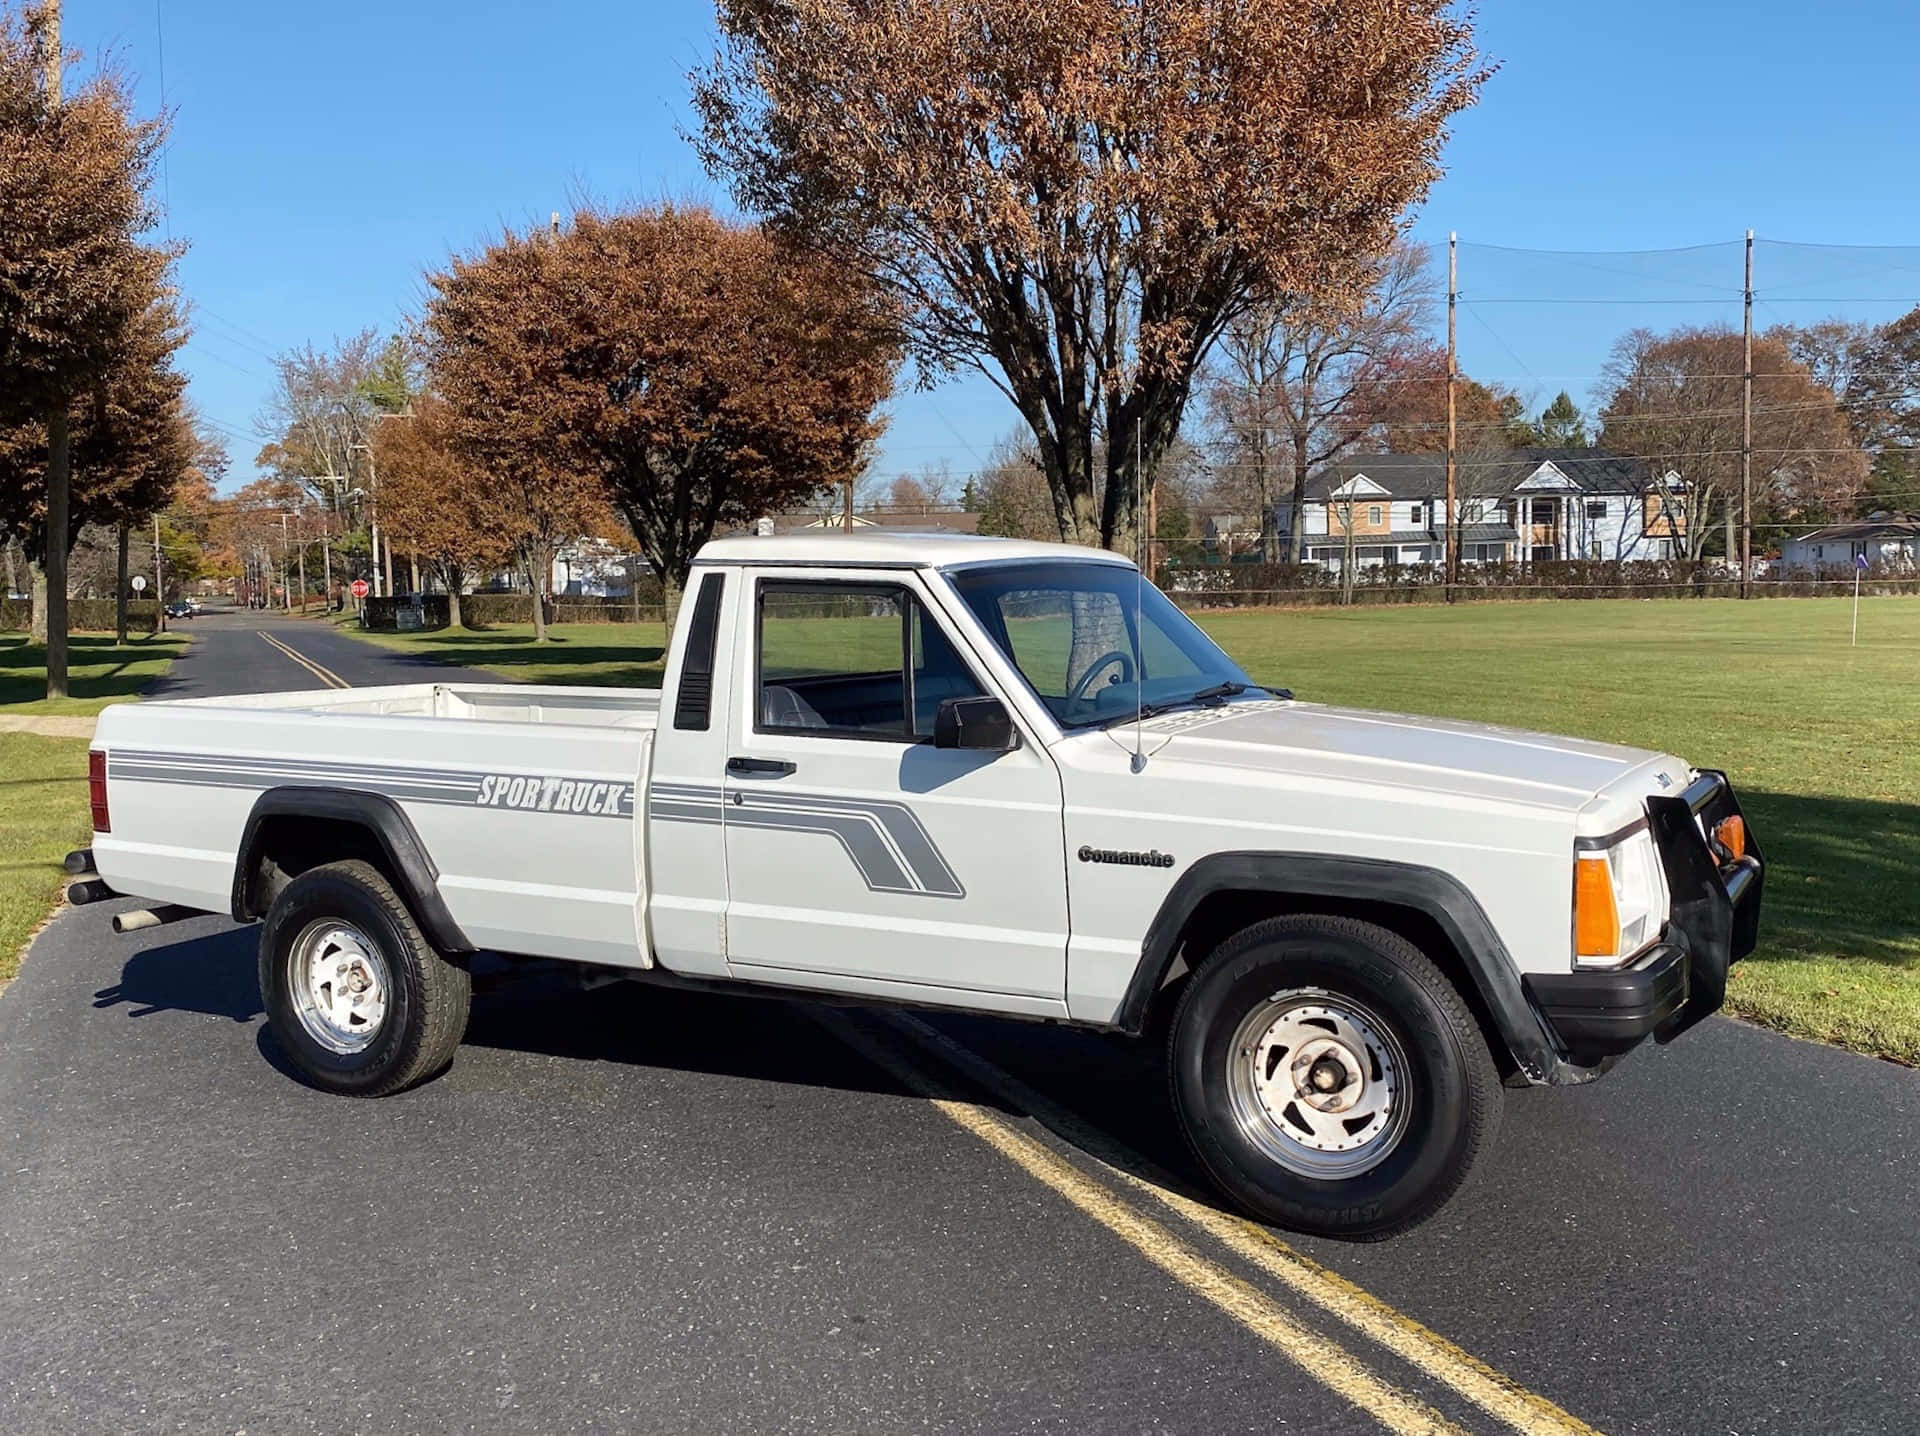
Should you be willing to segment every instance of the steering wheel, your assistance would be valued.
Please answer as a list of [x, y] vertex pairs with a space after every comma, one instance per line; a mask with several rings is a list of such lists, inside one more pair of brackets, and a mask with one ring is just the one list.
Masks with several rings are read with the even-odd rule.
[[1088, 691], [1092, 686], [1092, 680], [1110, 664], [1117, 662], [1121, 668], [1121, 675], [1113, 681], [1120, 683], [1134, 682], [1135, 674], [1134, 660], [1130, 652], [1123, 650], [1109, 650], [1089, 665], [1070, 690], [1067, 701], [1070, 706], [1084, 704], [1090, 701]]

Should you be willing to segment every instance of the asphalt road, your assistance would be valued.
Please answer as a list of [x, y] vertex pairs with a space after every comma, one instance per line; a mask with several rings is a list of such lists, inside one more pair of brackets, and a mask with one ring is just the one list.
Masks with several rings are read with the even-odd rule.
[[[1718, 1020], [1579, 1091], [1512, 1093], [1500, 1147], [1456, 1204], [1413, 1235], [1372, 1247], [1261, 1239], [1182, 1198], [1203, 1193], [1174, 1133], [1152, 1054], [1100, 1035], [952, 1017], [930, 1025], [753, 999], [519, 983], [478, 997], [467, 1044], [446, 1077], [398, 1098], [363, 1103], [317, 1094], [286, 1076], [260, 1013], [252, 932], [213, 916], [121, 939], [91, 907], [60, 914], [0, 1001], [0, 1430], [882, 1432], [1583, 1431], [1679, 1433], [1909, 1432], [1920, 1428], [1915, 1218], [1920, 1082], [1915, 1073]], [[198, 620], [167, 697], [312, 685], [313, 677], [235, 617]], [[353, 684], [414, 680], [422, 669], [314, 626], [277, 621], [271, 635]]]

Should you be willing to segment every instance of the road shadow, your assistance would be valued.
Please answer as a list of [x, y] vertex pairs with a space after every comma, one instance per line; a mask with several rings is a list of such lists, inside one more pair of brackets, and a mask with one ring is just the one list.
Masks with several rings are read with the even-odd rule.
[[1832, 797], [1743, 791], [1739, 798], [1769, 865], [1756, 956], [1792, 959], [1796, 956], [1833, 955], [1910, 968], [1920, 961], [1920, 806]]
[[[969, 1102], [1017, 1117], [1026, 1115], [878, 1017], [875, 1011], [760, 995], [689, 992], [624, 981], [582, 992], [561, 972], [525, 967], [484, 953], [475, 965], [476, 994], [464, 1046], [552, 1058], [910, 1098], [936, 1097]], [[1000, 1066], [1092, 1130], [1096, 1142], [1067, 1122], [1052, 1129], [1061, 1142], [1215, 1204], [1177, 1131], [1156, 1052], [1149, 1043], [1011, 1020], [922, 1012], [919, 1018]], [[92, 1006], [140, 1019], [164, 1012], [196, 1013], [248, 1025], [263, 1016], [256, 971], [259, 928], [252, 925], [166, 943], [130, 955], [117, 982], [94, 993]], [[840, 1040], [813, 1016], [830, 1011], [847, 1016], [869, 1043], [895, 1051], [924, 1077], [926, 1090], [907, 1087], [896, 1075]], [[265, 1023], [256, 1040], [261, 1057], [292, 1080], [300, 1080]]]
[[[151, 677], [127, 671], [134, 665], [164, 655], [165, 650], [149, 651], [140, 638], [121, 645], [111, 636], [69, 635], [70, 688], [74, 699], [122, 698], [142, 693]], [[5, 635], [0, 644], [0, 706], [32, 702], [46, 698], [45, 650], [26, 641], [23, 635]]]

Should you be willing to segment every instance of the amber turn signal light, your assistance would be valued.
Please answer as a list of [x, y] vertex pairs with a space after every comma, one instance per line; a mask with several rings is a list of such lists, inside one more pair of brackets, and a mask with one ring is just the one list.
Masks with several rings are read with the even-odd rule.
[[1714, 829], [1714, 839], [1725, 852], [1730, 860], [1736, 861], [1745, 857], [1747, 849], [1747, 835], [1743, 818], [1737, 814], [1722, 820]]
[[1601, 856], [1577, 858], [1575, 865], [1574, 898], [1574, 932], [1577, 956], [1584, 958], [1605, 958], [1617, 956], [1621, 945], [1621, 930], [1608, 860]]

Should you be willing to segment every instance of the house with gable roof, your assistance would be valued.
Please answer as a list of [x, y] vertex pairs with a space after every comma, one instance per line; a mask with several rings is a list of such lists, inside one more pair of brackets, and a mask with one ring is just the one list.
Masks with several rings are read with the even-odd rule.
[[[1590, 449], [1534, 449], [1462, 458], [1455, 480], [1462, 563], [1527, 563], [1567, 559], [1632, 560], [1669, 558], [1685, 552], [1684, 483], [1676, 472], [1658, 474], [1643, 461]], [[1338, 570], [1351, 547], [1356, 567], [1397, 566], [1444, 561], [1446, 464], [1444, 453], [1353, 454], [1329, 465], [1309, 483], [1303, 521], [1309, 561]], [[1289, 532], [1290, 504], [1276, 506], [1280, 533]]]

